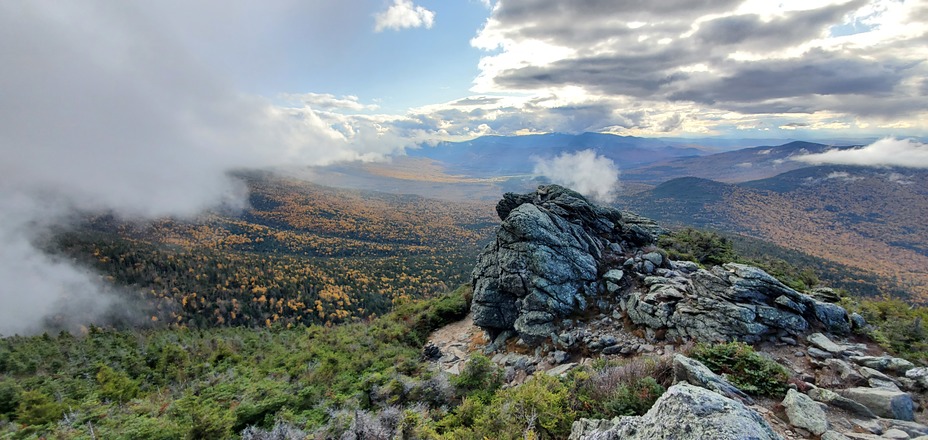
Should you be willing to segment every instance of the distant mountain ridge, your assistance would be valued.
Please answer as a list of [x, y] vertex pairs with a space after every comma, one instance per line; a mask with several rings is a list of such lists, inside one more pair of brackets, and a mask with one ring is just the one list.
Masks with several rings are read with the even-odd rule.
[[928, 300], [928, 221], [928, 170], [842, 166], [817, 166], [797, 169], [764, 179], [734, 184], [693, 177], [678, 178], [665, 182], [650, 190], [622, 198], [620, 205], [660, 221], [746, 234], [883, 277], [896, 286], [893, 293], [908, 295], [920, 303]]
[[795, 141], [789, 143], [773, 146], [761, 146], [702, 156], [670, 159], [642, 166], [623, 172], [623, 179], [638, 182], [657, 184], [676, 178], [691, 176], [732, 183], [766, 178], [797, 169], [809, 167], [810, 164], [794, 160], [797, 156], [824, 152], [833, 149], [847, 149], [853, 146], [834, 146], [809, 142]]
[[463, 142], [442, 142], [433, 147], [425, 146], [421, 148], [407, 151], [408, 156], [429, 158], [443, 163], [451, 174], [465, 174], [476, 177], [489, 177], [527, 174], [531, 173], [534, 166], [533, 157], [550, 158], [562, 153], [573, 153], [589, 149], [613, 160], [621, 167], [636, 166], [668, 159], [703, 155], [710, 152], [689, 146], [678, 146], [660, 140], [598, 133], [586, 133], [575, 135], [559, 133], [518, 136], [486, 136]]

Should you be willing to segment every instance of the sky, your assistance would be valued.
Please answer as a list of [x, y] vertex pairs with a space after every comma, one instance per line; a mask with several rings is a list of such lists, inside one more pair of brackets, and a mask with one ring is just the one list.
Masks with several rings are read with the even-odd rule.
[[[906, 139], [928, 135], [928, 1], [870, 0], [343, 0], [339, 1], [145, 0], [59, 2], [0, 2], [0, 239], [0, 334], [18, 331], [62, 305], [62, 297], [87, 296], [102, 305], [97, 276], [40, 251], [37, 244], [48, 230], [86, 212], [108, 211], [124, 219], [195, 215], [212, 206], [242, 207], [245, 190], [228, 172], [235, 169], [380, 160], [419, 145], [480, 136], [589, 131], [649, 137], [816, 138], [887, 138], [856, 153], [809, 158], [809, 162], [886, 163], [885, 157], [910, 158], [907, 163], [924, 163], [927, 145]], [[558, 157], [538, 164], [540, 170], [589, 165], [608, 174], [612, 168], [595, 156]]]

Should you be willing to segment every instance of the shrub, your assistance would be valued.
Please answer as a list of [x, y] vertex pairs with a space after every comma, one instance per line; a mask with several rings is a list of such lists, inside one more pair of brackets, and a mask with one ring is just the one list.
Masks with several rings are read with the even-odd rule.
[[488, 358], [479, 354], [473, 354], [465, 365], [463, 371], [457, 376], [452, 378], [452, 383], [460, 396], [467, 396], [475, 398], [485, 403], [489, 402], [494, 393], [500, 388], [503, 382], [503, 375], [501, 369]]
[[844, 304], [849, 311], [858, 311], [874, 329], [869, 335], [882, 346], [896, 355], [912, 360], [928, 360], [928, 330], [924, 329], [925, 322], [928, 318], [928, 307], [914, 307], [899, 299], [875, 299], [871, 300], [863, 300], [856, 304], [848, 302]]
[[718, 265], [737, 260], [731, 241], [715, 232], [698, 230], [691, 228], [686, 228], [667, 235], [661, 236], [658, 241], [659, 246], [668, 252], [670, 258], [678, 260], [688, 260], [707, 265]]
[[64, 413], [64, 407], [47, 395], [39, 391], [29, 390], [22, 393], [20, 397], [19, 405], [17, 411], [17, 420], [21, 423], [27, 425], [43, 425], [48, 423], [52, 423], [62, 418]]
[[22, 390], [13, 380], [7, 379], [0, 382], [0, 417], [8, 415], [15, 412], [19, 404]]
[[139, 384], [132, 380], [123, 372], [119, 372], [106, 365], [102, 365], [99, 370], [96, 376], [97, 383], [100, 387], [100, 395], [105, 398], [118, 402], [125, 402], [136, 397], [139, 391]]
[[580, 370], [572, 374], [570, 386], [571, 406], [581, 417], [592, 418], [610, 418], [622, 415], [640, 415], [646, 412], [663, 392], [672, 379], [672, 368], [667, 359], [657, 358], [637, 359], [619, 364], [608, 362], [602, 363], [592, 370]]
[[752, 347], [742, 342], [733, 342], [713, 345], [701, 344], [696, 346], [690, 356], [704, 364], [716, 374], [724, 374], [731, 383], [746, 393], [751, 395], [780, 397], [786, 392], [789, 375], [783, 366], [758, 354]]
[[520, 386], [499, 391], [491, 403], [476, 421], [475, 428], [476, 433], [486, 438], [508, 439], [537, 438], [545, 439], [566, 438], [570, 432], [572, 422], [575, 420], [575, 413], [570, 409], [567, 387], [557, 378], [544, 374], [536, 374], [528, 381]]

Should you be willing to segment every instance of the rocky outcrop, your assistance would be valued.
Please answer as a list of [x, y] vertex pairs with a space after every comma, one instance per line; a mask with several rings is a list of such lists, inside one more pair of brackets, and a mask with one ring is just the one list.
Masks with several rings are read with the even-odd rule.
[[727, 398], [709, 390], [686, 383], [680, 383], [669, 388], [645, 415], [638, 417], [622, 417], [607, 421], [582, 420], [574, 423], [570, 439], [575, 440], [614, 440], [707, 439], [726, 440], [743, 439], [772, 440], [781, 438], [759, 414], [738, 401]]
[[647, 291], [631, 291], [622, 299], [620, 306], [634, 323], [657, 329], [666, 329], [666, 337], [703, 341], [717, 341], [740, 340], [755, 343], [765, 336], [780, 333], [801, 334], [810, 330], [814, 324], [834, 333], [847, 333], [850, 329], [850, 320], [843, 308], [834, 304], [821, 302], [787, 287], [761, 269], [743, 264], [729, 263], [709, 270], [699, 269], [690, 275], [672, 270], [663, 277], [646, 277], [644, 281]]
[[[591, 304], [606, 316], [615, 313], [648, 330], [649, 340], [662, 338], [703, 341], [739, 340], [756, 342], [767, 336], [801, 335], [815, 328], [838, 334], [850, 332], [852, 320], [841, 306], [793, 290], [757, 267], [731, 263], [705, 270], [694, 263], [669, 260], [666, 253], [652, 245], [661, 229], [652, 221], [624, 212], [594, 205], [577, 193], [556, 185], [547, 185], [530, 194], [506, 194], [496, 207], [502, 221], [494, 239], [479, 257], [472, 277], [474, 322], [490, 333], [491, 338], [513, 330], [526, 343], [536, 344], [549, 338], [557, 345], [563, 332], [559, 322], [570, 316], [587, 313]], [[818, 297], [830, 301], [830, 296], [817, 292]]]
[[555, 322], [563, 317], [585, 310], [589, 300], [599, 293], [602, 269], [611, 264], [617, 268], [627, 250], [653, 243], [652, 226], [639, 218], [628, 221], [618, 210], [596, 206], [577, 193], [556, 185], [547, 185], [530, 194], [508, 194], [497, 204], [497, 212], [503, 221], [494, 238], [479, 257], [473, 273], [474, 298], [473, 302], [474, 322], [490, 332], [492, 336], [507, 330], [515, 330], [526, 341], [548, 338], [555, 330]]

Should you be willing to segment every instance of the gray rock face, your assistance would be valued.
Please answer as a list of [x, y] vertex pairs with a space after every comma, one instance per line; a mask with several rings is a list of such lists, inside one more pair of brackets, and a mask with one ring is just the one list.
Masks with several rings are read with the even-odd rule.
[[680, 383], [671, 387], [643, 417], [621, 417], [605, 423], [586, 421], [574, 422], [570, 440], [645, 440], [702, 439], [731, 440], [740, 439], [772, 440], [781, 438], [759, 414], [737, 401], [729, 399], [711, 391], [685, 383]]
[[909, 421], [913, 420], [914, 403], [910, 395], [904, 392], [882, 389], [859, 387], [844, 390], [840, 393], [845, 397], [858, 402], [862, 404], [879, 416], [882, 417]]
[[729, 398], [739, 400], [748, 404], [753, 404], [752, 399], [739, 389], [724, 378], [712, 372], [708, 367], [696, 360], [687, 357], [680, 354], [675, 354], [673, 360], [674, 382], [686, 382], [718, 393]]
[[[473, 302], [474, 322], [494, 335], [513, 328], [527, 343], [548, 337], [555, 330], [554, 321], [585, 308], [587, 300], [598, 292], [600, 268], [610, 261], [619, 262], [621, 258], [614, 253], [624, 247], [636, 247], [652, 243], [654, 239], [646, 223], [640, 219], [624, 221], [622, 213], [614, 209], [596, 206], [577, 193], [556, 185], [540, 186], [536, 192], [522, 195], [506, 194], [496, 207], [503, 222], [497, 232], [495, 240], [487, 246], [479, 257], [473, 273], [474, 298]], [[618, 273], [612, 272], [612, 282], [616, 285]]]
[[767, 336], [783, 331], [794, 334], [802, 334], [809, 330], [812, 322], [822, 326], [828, 331], [846, 334], [850, 329], [850, 322], [846, 312], [838, 306], [817, 301], [786, 286], [767, 273], [755, 267], [730, 262], [721, 267], [715, 267], [710, 271], [700, 269], [688, 276], [681, 275], [675, 278], [647, 277], [644, 282], [650, 286], [648, 292], [630, 292], [620, 305], [634, 323], [656, 329], [667, 329], [666, 337], [707, 341], [742, 340], [748, 342], [756, 342]]
[[782, 402], [787, 416], [791, 425], [797, 427], [805, 429], [816, 435], [821, 435], [828, 430], [829, 426], [824, 410], [814, 400], [807, 396], [792, 389], [790, 389]]
[[588, 304], [595, 304], [605, 314], [604, 308], [615, 307], [635, 324], [646, 328], [648, 338], [693, 340], [706, 342], [738, 340], [757, 342], [768, 336], [801, 335], [815, 327], [834, 333], [850, 332], [850, 319], [843, 308], [795, 291], [757, 267], [731, 263], [705, 270], [692, 263], [670, 261], [664, 252], [651, 246], [660, 228], [652, 221], [618, 210], [596, 206], [577, 193], [556, 185], [546, 185], [529, 194], [506, 194], [496, 207], [502, 221], [495, 238], [478, 258], [472, 277], [474, 323], [495, 336], [513, 330], [528, 344], [538, 344], [549, 338], [555, 339], [562, 333], [558, 323], [571, 315], [583, 313]]

